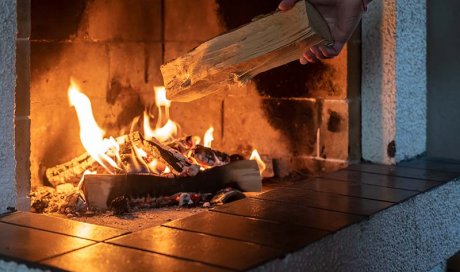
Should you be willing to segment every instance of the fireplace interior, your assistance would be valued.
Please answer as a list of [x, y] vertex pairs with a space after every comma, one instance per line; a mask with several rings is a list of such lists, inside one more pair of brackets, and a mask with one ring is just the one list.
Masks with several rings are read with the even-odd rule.
[[[30, 112], [31, 124], [30, 181], [33, 191], [40, 187], [53, 185], [46, 176], [46, 170], [76, 158], [86, 152], [80, 140], [80, 127], [76, 112], [69, 104], [68, 91], [70, 79], [74, 80], [91, 102], [96, 123], [105, 131], [105, 137], [116, 137], [129, 134], [134, 118], [142, 117], [145, 110], [153, 111], [152, 125], [159, 119], [156, 109], [154, 88], [164, 85], [159, 68], [161, 64], [176, 58], [213, 37], [250, 22], [256, 16], [273, 12], [279, 1], [200, 0], [196, 1], [174, 0], [109, 1], [103, 0], [32, 0], [31, 5], [30, 66]], [[230, 86], [226, 91], [189, 103], [171, 103], [169, 117], [180, 126], [177, 139], [190, 134], [202, 137], [210, 127], [214, 128], [212, 148], [231, 154], [239, 154], [247, 158], [255, 148], [269, 164], [273, 173], [265, 184], [287, 180], [341, 168], [349, 162], [360, 158], [359, 121], [359, 34], [358, 32], [338, 58], [304, 66], [296, 62], [265, 72], [244, 86]]]

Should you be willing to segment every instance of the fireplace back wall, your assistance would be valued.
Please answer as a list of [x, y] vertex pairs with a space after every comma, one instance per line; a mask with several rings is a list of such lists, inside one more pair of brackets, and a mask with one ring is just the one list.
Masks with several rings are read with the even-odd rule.
[[[79, 140], [79, 127], [75, 112], [69, 105], [67, 91], [70, 77], [74, 77], [81, 86], [82, 90], [91, 100], [96, 121], [111, 136], [117, 136], [128, 132], [132, 119], [142, 114], [144, 108], [154, 103], [153, 86], [163, 85], [159, 67], [162, 63], [185, 53], [210, 38], [249, 21], [256, 15], [270, 12], [276, 9], [279, 0], [193, 0], [115, 0], [31, 0], [32, 29], [31, 34], [31, 90], [30, 94], [31, 124], [31, 172], [32, 186], [43, 184], [44, 171], [48, 168], [67, 161], [85, 152]], [[306, 169], [315, 171], [342, 166], [348, 159], [357, 157], [356, 148], [349, 146], [359, 146], [359, 107], [357, 98], [359, 82], [359, 73], [349, 72], [354, 66], [350, 59], [360, 45], [356, 39], [338, 58], [320, 63], [303, 66], [297, 63], [292, 63], [260, 75], [251, 83], [242, 87], [231, 87], [227, 92], [190, 103], [172, 103], [171, 118], [182, 126], [182, 133], [202, 136], [211, 124], [215, 129], [213, 147], [232, 153], [246, 151], [253, 148], [276, 159], [280, 175], [284, 175], [293, 169]], [[350, 128], [349, 123], [350, 118], [354, 120], [354, 126]], [[353, 62], [359, 64], [359, 58], [355, 58]]]

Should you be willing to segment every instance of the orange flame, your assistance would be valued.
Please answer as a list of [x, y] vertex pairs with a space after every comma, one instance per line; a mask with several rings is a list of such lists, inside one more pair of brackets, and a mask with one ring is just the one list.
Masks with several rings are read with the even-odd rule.
[[164, 142], [173, 138], [177, 135], [178, 131], [178, 127], [176, 123], [172, 121], [169, 117], [169, 110], [171, 103], [166, 97], [166, 91], [164, 87], [154, 87], [156, 104], [158, 111], [158, 117], [156, 127], [155, 129], [152, 129], [150, 125], [150, 115], [146, 112], [144, 112], [144, 120], [143, 124], [144, 128], [144, 135], [147, 140], [152, 140], [150, 139], [155, 138], [161, 142]]
[[265, 170], [266, 169], [266, 165], [261, 158], [257, 150], [255, 149], [254, 149], [250, 157], [250, 160], [255, 160], [257, 163], [259, 170], [260, 174], [262, 175], [262, 174]]
[[83, 146], [93, 159], [94, 159], [110, 173], [113, 174], [113, 173], [109, 166], [119, 169], [117, 163], [105, 153], [112, 149], [116, 152], [120, 148], [114, 138], [105, 139], [103, 138], [105, 131], [100, 128], [95, 121], [90, 101], [88, 97], [81, 92], [77, 84], [76, 84], [72, 78], [68, 90], [68, 95], [71, 106], [75, 107], [78, 118], [80, 129], [80, 138]]
[[214, 139], [213, 135], [214, 131], [214, 129], [212, 126], [205, 132], [204, 137], [204, 141], [203, 146], [211, 148], [212, 142]]

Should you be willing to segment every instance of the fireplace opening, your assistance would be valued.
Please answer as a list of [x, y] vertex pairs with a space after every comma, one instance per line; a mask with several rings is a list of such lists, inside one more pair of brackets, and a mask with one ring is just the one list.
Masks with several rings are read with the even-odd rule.
[[[88, 151], [81, 139], [82, 125], [94, 122], [79, 120], [78, 115], [88, 114], [88, 107], [77, 114], [75, 103], [69, 100], [69, 89], [75, 87], [74, 94], [81, 94], [90, 101], [95, 124], [105, 132], [103, 138], [118, 142], [118, 147], [110, 147], [104, 151], [127, 147], [126, 142], [132, 142], [133, 132], [140, 131], [141, 140], [145, 140], [146, 132], [145, 123], [156, 140], [167, 126], [177, 130], [175, 134], [159, 141], [163, 144], [174, 142], [182, 147], [191, 145], [196, 152], [199, 137], [202, 154], [206, 158], [208, 147], [212, 147], [212, 162], [216, 168], [235, 160], [256, 158], [256, 149], [266, 166], [264, 184], [265, 191], [281, 182], [291, 182], [320, 172], [336, 170], [360, 158], [359, 120], [360, 52], [360, 38], [357, 32], [338, 58], [304, 66], [296, 61], [261, 74], [244, 86], [232, 86], [224, 92], [189, 103], [159, 104], [158, 93], [163, 83], [159, 68], [161, 64], [176, 58], [213, 37], [250, 22], [256, 16], [274, 11], [280, 1], [204, 0], [194, 1], [168, 0], [116, 1], [94, 0], [31, 0], [31, 20], [30, 139], [31, 145], [30, 164], [33, 210], [60, 212], [71, 216], [76, 214], [59, 206], [51, 209], [46, 196], [50, 191], [78, 205], [79, 197], [67, 198], [67, 194], [77, 187], [85, 170], [95, 171], [99, 174], [153, 173], [165, 178], [169, 175], [187, 175], [163, 162], [130, 146], [124, 155], [138, 158], [126, 164], [123, 173], [116, 161], [88, 162]], [[156, 201], [186, 202], [202, 196], [180, 194], [172, 200], [165, 199]], [[221, 198], [236, 199], [242, 196], [232, 191], [223, 191]], [[211, 168], [208, 161], [196, 164], [202, 169]], [[205, 134], [213, 138], [212, 144], [204, 144]], [[120, 195], [121, 211], [126, 200]], [[191, 209], [192, 214], [200, 209]]]

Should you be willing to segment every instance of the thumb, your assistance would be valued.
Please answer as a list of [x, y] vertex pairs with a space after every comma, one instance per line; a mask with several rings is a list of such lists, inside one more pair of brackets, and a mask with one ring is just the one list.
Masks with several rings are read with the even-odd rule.
[[285, 11], [291, 9], [294, 5], [297, 0], [285, 0], [281, 1], [281, 2], [278, 7], [281, 11]]

